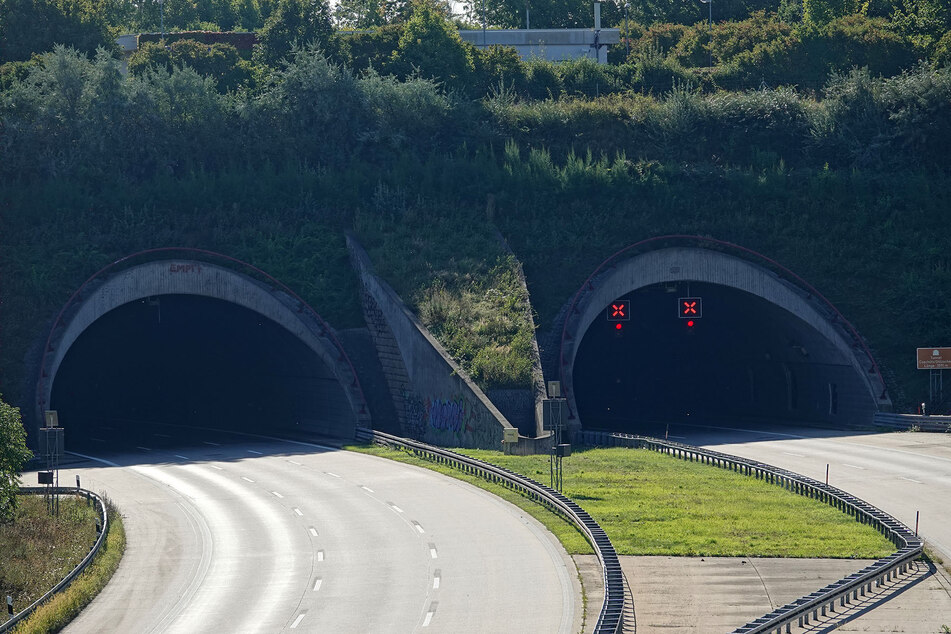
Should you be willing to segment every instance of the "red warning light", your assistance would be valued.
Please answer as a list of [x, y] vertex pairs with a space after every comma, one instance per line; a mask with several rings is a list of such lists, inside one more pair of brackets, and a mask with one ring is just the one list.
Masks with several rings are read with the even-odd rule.
[[616, 323], [615, 327], [617, 331], [618, 330], [621, 330], [623, 326], [622, 325], [621, 323]]
[[695, 325], [695, 321], [691, 319], [686, 322], [688, 328], [693, 328]]
[[630, 320], [630, 305], [629, 300], [617, 300], [608, 305], [606, 313], [607, 319], [610, 322], [618, 322]]

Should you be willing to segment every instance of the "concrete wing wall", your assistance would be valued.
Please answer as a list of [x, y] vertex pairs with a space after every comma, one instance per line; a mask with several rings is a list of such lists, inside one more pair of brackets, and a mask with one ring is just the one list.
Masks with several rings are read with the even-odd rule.
[[376, 342], [391, 342], [392, 348], [378, 350], [404, 435], [435, 445], [493, 449], [502, 449], [503, 429], [512, 427], [482, 391], [455, 362], [388, 285], [374, 274], [369, 258], [353, 236], [348, 234], [347, 239], [352, 259], [363, 286], [362, 292], [368, 325]]

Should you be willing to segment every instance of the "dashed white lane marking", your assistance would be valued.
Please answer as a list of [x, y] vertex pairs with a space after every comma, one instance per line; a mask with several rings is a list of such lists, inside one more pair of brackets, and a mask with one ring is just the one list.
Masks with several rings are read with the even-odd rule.
[[137, 446], [138, 449], [145, 451], [151, 451], [151, 448], [146, 447], [142, 446]]
[[315, 581], [313, 588], [313, 591], [319, 591], [320, 588], [322, 584], [322, 579], [318, 577]]
[[290, 629], [295, 629], [299, 626], [303, 619], [305, 615], [304, 612], [297, 617], [291, 626]]
[[259, 455], [263, 455], [263, 453], [259, 451], [252, 450], [248, 449], [247, 452], [252, 454]]
[[391, 502], [387, 502], [388, 505], [392, 507], [395, 512], [399, 513], [403, 513], [404, 511], [393, 503]]
[[325, 557], [324, 552], [323, 550], [319, 550], [317, 553], [317, 561], [319, 562], [323, 562]]
[[223, 468], [219, 466], [215, 465], [208, 465], [212, 468], [218, 470], [223, 470]]
[[295, 507], [293, 510], [299, 516], [303, 516], [303, 511], [302, 513], [301, 509]]
[[242, 479], [250, 483], [255, 483], [255, 481], [253, 479], [243, 476], [242, 475]]
[[294, 465], [297, 466], [302, 466], [301, 463], [297, 462], [293, 460], [288, 460], [289, 463]]
[[782, 453], [786, 455], [803, 458], [806, 457], [805, 455], [796, 453], [783, 451]]
[[433, 559], [437, 559], [438, 557], [437, 551], [434, 543], [430, 543], [429, 545], [431, 557]]
[[219, 443], [215, 443], [210, 441], [203, 441], [203, 444], [219, 447], [221, 446]]
[[905, 477], [903, 476], [899, 476], [900, 480], [901, 479], [915, 483], [922, 484], [922, 482], [914, 479]]
[[422, 534], [426, 532], [424, 531], [423, 527], [416, 521], [412, 522], [417, 531]]
[[316, 528], [312, 527], [309, 527], [309, 531], [310, 533], [313, 537], [317, 537], [318, 536], [318, 532]]
[[186, 456], [176, 454], [174, 455], [177, 459], [178, 458], [185, 460], [189, 460], [190, 459]]
[[433, 589], [437, 589], [440, 587], [441, 577], [441, 571], [437, 569], [434, 573], [433, 582]]
[[366, 486], [361, 486], [362, 489], [370, 493], [374, 493], [374, 490]]
[[279, 499], [284, 497], [283, 495], [276, 491], [272, 491], [271, 493]]
[[861, 470], [865, 470], [865, 468], [860, 466], [844, 463], [843, 462], [843, 466], [850, 468]]
[[423, 627], [428, 627], [430, 624], [437, 608], [438, 603], [434, 601], [431, 604], [429, 610], [424, 618]]
[[339, 478], [341, 478], [341, 476], [335, 473], [331, 472], [327, 471], [329, 472], [324, 472], [328, 475], [332, 477]]

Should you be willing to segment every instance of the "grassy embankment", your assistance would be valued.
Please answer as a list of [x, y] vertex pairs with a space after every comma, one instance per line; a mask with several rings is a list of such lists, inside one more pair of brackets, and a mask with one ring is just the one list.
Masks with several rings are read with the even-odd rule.
[[[879, 558], [895, 551], [892, 545], [876, 531], [827, 506], [756, 479], [704, 465], [682, 461], [645, 450], [615, 449], [580, 450], [564, 461], [564, 493], [577, 502], [603, 527], [620, 555], [730, 556], [853, 558]], [[571, 554], [589, 553], [591, 549], [578, 532], [559, 517], [515, 493], [446, 467], [436, 465], [403, 452], [376, 447], [350, 447], [360, 451], [426, 467], [463, 479], [499, 495], [530, 513], [552, 531]], [[508, 456], [496, 451], [458, 450], [468, 455], [502, 466], [547, 484], [549, 478], [548, 456]]]
[[[14, 597], [14, 610], [18, 612], [30, 605], [55, 585], [85, 557], [96, 538], [96, 512], [83, 498], [63, 496], [60, 501], [60, 517], [49, 517], [42, 496], [22, 496], [16, 520], [8, 525], [0, 525], [0, 551], [4, 554], [3, 565], [0, 569], [0, 593]], [[53, 597], [17, 626], [14, 632], [36, 634], [59, 631], [102, 590], [117, 568], [125, 548], [125, 534], [121, 516], [114, 508], [110, 508], [110, 522], [106, 539], [93, 563], [63, 591]]]

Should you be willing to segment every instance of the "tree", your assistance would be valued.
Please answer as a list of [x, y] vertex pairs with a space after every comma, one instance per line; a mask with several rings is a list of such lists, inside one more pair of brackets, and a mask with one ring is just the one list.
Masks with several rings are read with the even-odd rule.
[[395, 65], [407, 76], [417, 71], [422, 77], [444, 82], [451, 87], [462, 87], [474, 70], [472, 47], [465, 44], [456, 28], [448, 19], [441, 6], [434, 0], [416, 0], [413, 5], [413, 13], [405, 25], [397, 50], [394, 54]]
[[334, 31], [330, 18], [330, 10], [326, 0], [281, 0], [261, 31], [258, 35], [258, 44], [254, 54], [256, 62], [275, 67], [292, 52], [295, 46], [302, 47], [306, 45], [315, 44], [327, 53], [334, 47]]
[[19, 474], [24, 463], [32, 457], [32, 453], [27, 449], [25, 440], [26, 436], [21, 420], [19, 409], [9, 405], [0, 398], [0, 522], [8, 522], [13, 520], [18, 504]]
[[0, 0], [0, 62], [29, 60], [32, 55], [47, 52], [56, 44], [64, 44], [91, 55], [100, 47], [115, 53], [119, 52], [116, 42], [117, 32], [105, 22], [105, 7], [99, 3], [86, 0]]
[[355, 29], [367, 29], [405, 21], [408, 16], [410, 5], [406, 0], [340, 0], [334, 11], [334, 17], [338, 25], [344, 28]]
[[837, 18], [858, 13], [867, 14], [868, 2], [861, 0], [803, 0], [803, 15], [806, 22], [820, 25], [824, 25]]

